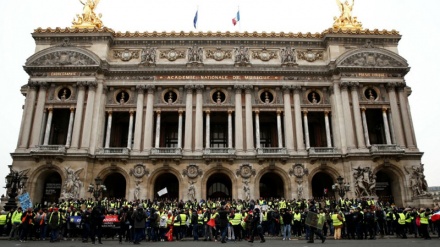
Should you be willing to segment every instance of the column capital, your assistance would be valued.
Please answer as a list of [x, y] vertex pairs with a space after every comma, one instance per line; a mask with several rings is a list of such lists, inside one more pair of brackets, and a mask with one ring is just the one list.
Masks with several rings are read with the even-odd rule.
[[258, 115], [260, 112], [260, 110], [259, 109], [255, 109], [254, 112], [256, 112], [254, 113]]
[[306, 116], [308, 114], [308, 110], [307, 109], [303, 109], [305, 110], [302, 110], [303, 114]]
[[87, 82], [87, 87], [88, 85], [89, 90], [95, 90], [98, 84], [97, 82]]
[[50, 112], [54, 111], [53, 110], [53, 106], [50, 106], [46, 109]]
[[204, 86], [202, 85], [195, 85], [196, 93], [199, 94], [203, 93]]
[[387, 112], [388, 108], [386, 107], [382, 107], [382, 110], [383, 112]]
[[37, 82], [29, 81], [28, 84], [27, 84], [30, 89], [34, 89], [35, 90], [39, 85], [39, 83]]
[[136, 85], [136, 89], [138, 92], [139, 93], [144, 93], [145, 87], [144, 85]]
[[244, 88], [246, 94], [250, 94], [252, 89], [253, 89], [253, 86], [251, 85], [245, 85]]
[[112, 114], [113, 111], [112, 110], [108, 110], [107, 112], [109, 115], [113, 115]]
[[342, 90], [347, 90], [350, 85], [350, 83], [348, 82], [343, 81], [345, 82], [340, 82], [341, 91]]
[[365, 112], [366, 111], [366, 107], [361, 107], [361, 109], [360, 107], [361, 111]]
[[294, 90], [294, 93], [298, 94], [298, 92], [299, 94], [302, 88], [301, 86], [297, 85], [293, 86], [292, 85], [292, 89]]
[[179, 109], [178, 112], [179, 115], [182, 115], [184, 111], [185, 110]]
[[329, 110], [325, 110], [324, 113], [327, 117], [328, 116], [330, 112]]
[[40, 81], [38, 82], [35, 83], [41, 88], [39, 89], [47, 89], [49, 87], [49, 83], [48, 83], [44, 81]]
[[71, 106], [70, 108], [70, 112], [74, 112], [75, 111], [75, 107]]
[[397, 86], [397, 83], [393, 82], [389, 82], [385, 85], [388, 92], [393, 91], [394, 91]]
[[210, 109], [206, 109], [205, 112], [205, 113], [209, 115], [211, 112], [211, 110]]
[[285, 94], [289, 94], [292, 88], [290, 85], [283, 85], [282, 88], [283, 93]]
[[229, 109], [227, 110], [228, 114], [232, 114], [233, 112], [233, 110]]
[[276, 110], [277, 115], [280, 115], [283, 111], [279, 109]]
[[349, 82], [349, 84], [351, 88], [352, 91], [356, 91], [359, 86], [359, 82]]
[[242, 86], [244, 85], [234, 85], [235, 93], [237, 94], [241, 94], [244, 87]]
[[130, 116], [132, 116], [133, 115], [135, 111], [131, 109], [129, 112]]
[[161, 110], [159, 109], [160, 110], [156, 110], [156, 114], [159, 115], [161, 114]]
[[185, 89], [187, 93], [188, 94], [192, 94], [195, 87], [194, 85], [185, 85]]

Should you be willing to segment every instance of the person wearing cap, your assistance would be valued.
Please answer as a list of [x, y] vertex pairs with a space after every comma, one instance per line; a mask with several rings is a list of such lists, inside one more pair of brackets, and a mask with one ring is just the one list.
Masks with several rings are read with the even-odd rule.
[[53, 208], [53, 212], [50, 214], [48, 222], [49, 227], [51, 231], [50, 232], [50, 242], [60, 241], [58, 239], [59, 235], [59, 231], [61, 223], [61, 216], [59, 212], [58, 208]]

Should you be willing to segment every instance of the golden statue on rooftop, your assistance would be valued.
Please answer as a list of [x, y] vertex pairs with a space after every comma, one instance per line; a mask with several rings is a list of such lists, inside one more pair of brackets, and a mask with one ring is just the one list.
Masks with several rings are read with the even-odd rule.
[[94, 27], [100, 28], [104, 25], [103, 24], [101, 20], [102, 14], [96, 15], [94, 11], [99, 3], [101, 1], [99, 0], [79, 0], [81, 4], [85, 5], [84, 6], [82, 15], [77, 14], [77, 18], [73, 20], [72, 24], [73, 24], [72, 28], [96, 28]]
[[338, 17], [334, 17], [335, 21], [333, 25], [333, 29], [338, 30], [338, 29], [347, 30], [357, 30], [362, 29], [362, 23], [357, 20], [357, 17], [352, 17], [352, 12], [354, 4], [354, 0], [352, 0], [351, 5], [348, 0], [346, 0], [343, 4], [340, 0], [336, 0], [337, 5], [338, 5], [341, 12], [341, 14], [339, 18]]

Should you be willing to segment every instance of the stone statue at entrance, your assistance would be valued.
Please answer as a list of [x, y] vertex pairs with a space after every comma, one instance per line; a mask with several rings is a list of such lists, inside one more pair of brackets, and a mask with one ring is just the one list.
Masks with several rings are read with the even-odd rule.
[[370, 167], [361, 168], [359, 167], [355, 169], [354, 175], [355, 181], [355, 190], [356, 196], [361, 197], [365, 196], [367, 197], [374, 196], [376, 195], [375, 191], [376, 183], [376, 177], [372, 172]]
[[428, 187], [424, 174], [424, 165], [422, 164], [421, 163], [420, 167], [414, 166], [411, 167], [411, 169], [405, 167], [405, 171], [410, 175], [410, 184], [413, 196], [413, 197], [424, 196], [428, 195], [427, 191]]
[[362, 25], [361, 22], [357, 21], [357, 17], [352, 17], [352, 12], [354, 4], [354, 0], [352, 0], [351, 5], [348, 0], [346, 0], [343, 4], [340, 0], [336, 0], [336, 2], [340, 10], [341, 14], [339, 18], [338, 17], [334, 17], [335, 23], [334, 21], [333, 28], [337, 30], [340, 29], [347, 30], [347, 29], [351, 30], [353, 29], [355, 30], [362, 29]]
[[249, 184], [248, 186], [249, 181], [245, 181], [247, 180], [243, 181], [243, 182], [245, 185], [243, 189], [245, 197], [245, 198], [247, 201], [250, 200], [250, 189]]
[[194, 201], [196, 198], [196, 193], [195, 189], [196, 190], [194, 185], [195, 183], [194, 181], [190, 181], [189, 184], [190, 184], [188, 188], [188, 200]]
[[85, 5], [84, 6], [82, 15], [77, 15], [77, 19], [76, 20], [74, 19], [72, 23], [74, 28], [76, 27], [81, 28], [95, 28], [93, 27], [101, 28], [103, 24], [101, 20], [102, 14], [96, 15], [94, 11], [98, 4], [99, 4], [100, 0], [79, 0], [81, 4]]
[[64, 184], [62, 194], [62, 198], [68, 199], [73, 198], [71, 199], [76, 199], [80, 198], [80, 191], [83, 185], [82, 181], [79, 178], [79, 176], [84, 169], [82, 168], [81, 168], [76, 171], [74, 171], [71, 167], [67, 167], [66, 169], [65, 167], [66, 175], [66, 180]]
[[140, 189], [141, 191], [139, 184], [140, 183], [136, 183], [136, 186], [134, 192], [134, 198], [135, 200], [139, 200], [140, 198]]

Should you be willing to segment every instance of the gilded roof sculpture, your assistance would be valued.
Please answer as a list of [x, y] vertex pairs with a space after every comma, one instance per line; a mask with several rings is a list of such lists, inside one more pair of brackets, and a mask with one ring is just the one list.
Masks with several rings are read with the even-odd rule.
[[101, 14], [97, 15], [94, 11], [99, 3], [101, 1], [99, 0], [78, 0], [80, 1], [80, 3], [84, 5], [83, 9], [83, 13], [81, 15], [77, 14], [77, 18], [73, 20], [72, 24], [73, 24], [72, 28], [96, 28], [94, 27], [100, 28], [104, 25], [103, 24], [101, 20], [102, 15]]
[[354, 4], [354, 0], [352, 0], [351, 5], [348, 0], [346, 0], [343, 4], [340, 0], [336, 0], [336, 2], [339, 7], [341, 13], [340, 17], [334, 17], [335, 21], [333, 25], [333, 29], [338, 30], [338, 29], [347, 30], [358, 30], [362, 29], [362, 23], [357, 20], [357, 17], [352, 16], [352, 12]]

